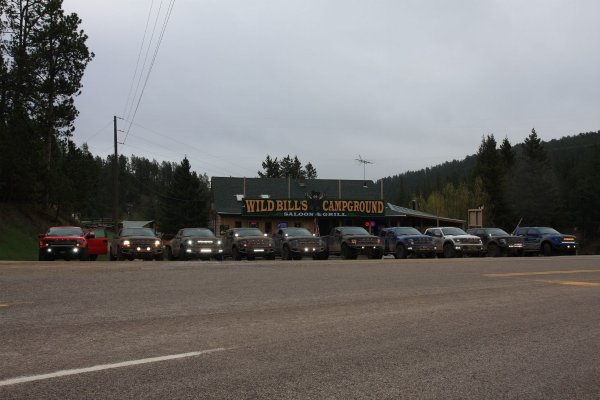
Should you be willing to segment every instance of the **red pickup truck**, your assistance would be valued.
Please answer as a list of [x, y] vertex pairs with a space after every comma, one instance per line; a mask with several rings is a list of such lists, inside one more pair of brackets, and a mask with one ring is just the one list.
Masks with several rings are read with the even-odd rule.
[[58, 226], [56, 227], [50, 227], [46, 233], [38, 235], [39, 241], [39, 261], [48, 261], [56, 259], [66, 259], [64, 260], [78, 259], [83, 261], [96, 260], [98, 255], [107, 254], [108, 245], [108, 241], [106, 237], [96, 237], [94, 230], [84, 230], [83, 228], [74, 226]]

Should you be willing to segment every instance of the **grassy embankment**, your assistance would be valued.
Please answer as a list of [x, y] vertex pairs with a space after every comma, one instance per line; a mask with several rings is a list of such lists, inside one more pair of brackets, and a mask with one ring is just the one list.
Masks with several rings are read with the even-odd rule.
[[[38, 260], [38, 234], [45, 232], [50, 226], [61, 225], [71, 225], [76, 223], [63, 218], [55, 218], [34, 206], [6, 204], [0, 204], [0, 260]], [[97, 260], [107, 260], [108, 256], [99, 256]]]

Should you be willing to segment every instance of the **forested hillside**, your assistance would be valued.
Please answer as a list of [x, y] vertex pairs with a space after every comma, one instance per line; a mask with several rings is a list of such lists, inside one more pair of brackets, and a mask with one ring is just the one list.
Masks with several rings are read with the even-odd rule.
[[534, 129], [523, 143], [512, 146], [505, 138], [499, 147], [493, 135], [484, 137], [477, 153], [460, 161], [456, 160], [418, 171], [411, 171], [383, 179], [385, 200], [403, 206], [414, 207], [428, 212], [466, 220], [466, 209], [483, 206], [487, 224], [495, 224], [511, 231], [522, 218], [522, 224], [549, 225], [591, 238], [600, 237], [600, 147], [600, 131], [584, 133], [542, 143]]

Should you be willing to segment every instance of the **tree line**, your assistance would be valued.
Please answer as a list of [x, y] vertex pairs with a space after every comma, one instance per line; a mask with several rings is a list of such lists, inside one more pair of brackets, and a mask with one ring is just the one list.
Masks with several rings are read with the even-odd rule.
[[192, 171], [187, 157], [180, 164], [152, 161], [142, 157], [94, 157], [85, 144], [79, 147], [71, 140], [78, 112], [73, 101], [82, 88], [81, 81], [86, 67], [95, 55], [86, 47], [87, 35], [80, 28], [81, 20], [75, 13], [67, 14], [62, 7], [62, 0], [0, 0], [0, 176], [0, 202], [37, 205], [52, 212], [56, 216], [71, 216], [77, 218], [93, 218], [106, 217], [112, 214], [113, 194], [112, 189], [113, 165], [117, 161], [120, 186], [118, 205], [123, 217], [133, 219], [160, 219], [163, 230], [172, 231], [178, 228], [182, 220], [195, 225], [206, 225], [208, 217], [208, 178]]
[[584, 133], [544, 143], [533, 128], [521, 144], [512, 146], [506, 137], [499, 145], [493, 134], [484, 135], [477, 152], [461, 161], [454, 161], [418, 171], [412, 171], [383, 179], [386, 200], [395, 204], [418, 208], [429, 213], [465, 220], [467, 209], [483, 206], [486, 226], [497, 226], [511, 232], [521, 220], [521, 225], [539, 225], [550, 226], [588, 238], [600, 237], [600, 157], [600, 131]]

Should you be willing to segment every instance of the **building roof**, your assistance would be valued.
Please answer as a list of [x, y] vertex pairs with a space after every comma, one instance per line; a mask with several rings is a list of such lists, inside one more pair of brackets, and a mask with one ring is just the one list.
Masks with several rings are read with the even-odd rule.
[[388, 203], [386, 204], [385, 215], [387, 217], [393, 216], [402, 217], [413, 217], [422, 219], [426, 219], [452, 223], [464, 223], [465, 221], [463, 220], [437, 216], [432, 214], [421, 211], [395, 205]]
[[211, 186], [213, 197], [214, 211], [220, 214], [240, 214], [242, 196], [249, 199], [257, 199], [265, 195], [275, 199], [305, 199], [307, 193], [314, 191], [322, 193], [329, 199], [368, 200], [381, 200], [381, 187], [373, 181], [352, 180], [316, 179], [302, 180], [283, 178], [249, 178], [227, 177], [212, 177]]

